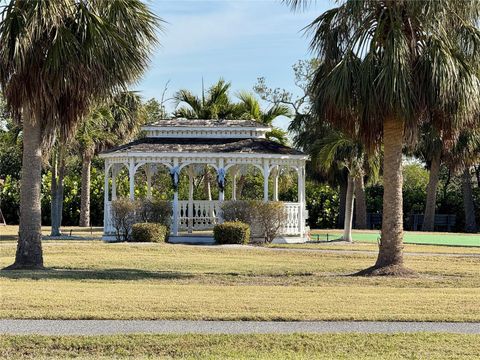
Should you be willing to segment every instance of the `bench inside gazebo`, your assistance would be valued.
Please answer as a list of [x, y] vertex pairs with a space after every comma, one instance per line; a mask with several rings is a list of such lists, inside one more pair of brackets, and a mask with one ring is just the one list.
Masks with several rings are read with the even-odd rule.
[[[237, 200], [237, 193], [236, 189], [238, 176], [244, 168], [253, 167], [263, 175], [263, 201], [279, 201], [279, 176], [287, 170], [296, 173], [298, 188], [296, 202], [285, 202], [286, 220], [283, 225], [277, 242], [302, 242], [306, 240], [306, 226], [307, 212], [305, 206], [305, 163], [308, 157], [304, 153], [266, 138], [271, 128], [252, 120], [205, 120], [169, 119], [146, 125], [142, 129], [146, 137], [101, 153], [100, 157], [105, 160], [104, 223], [104, 240], [109, 241], [115, 238], [111, 215], [111, 202], [117, 198], [117, 178], [122, 170], [128, 172], [129, 198], [135, 200], [136, 186], [135, 174], [143, 170], [147, 197], [151, 199], [155, 186], [152, 182], [152, 177], [163, 167], [170, 174], [169, 190], [172, 195], [172, 213], [171, 241], [176, 242], [186, 241], [207, 230], [212, 230], [215, 224], [223, 222], [221, 206], [225, 198], [225, 187], [227, 177], [232, 189], [229, 200]], [[198, 168], [207, 166], [213, 169], [218, 190], [217, 200], [194, 200], [194, 176]], [[187, 199], [179, 200], [179, 185], [180, 179], [183, 174], [188, 174], [189, 188]]]

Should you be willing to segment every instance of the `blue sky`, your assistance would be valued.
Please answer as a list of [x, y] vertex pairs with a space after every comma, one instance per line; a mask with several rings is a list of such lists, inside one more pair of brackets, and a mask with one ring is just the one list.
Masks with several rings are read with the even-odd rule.
[[[305, 26], [332, 4], [330, 0], [320, 0], [305, 11], [293, 12], [278, 0], [151, 0], [150, 3], [155, 13], [165, 21], [164, 32], [160, 34], [160, 45], [156, 50], [151, 66], [137, 87], [145, 99], [153, 97], [160, 98], [167, 81], [170, 81], [167, 93], [168, 98], [180, 88], [188, 88], [199, 94], [203, 77], [206, 88], [221, 77], [232, 83], [232, 94], [239, 90], [251, 90], [258, 77], [264, 76], [271, 87], [280, 87], [295, 91], [291, 66], [298, 60], [311, 57], [308, 47], [309, 39], [301, 30]], [[285, 128], [287, 122], [283, 120], [277, 124]]]

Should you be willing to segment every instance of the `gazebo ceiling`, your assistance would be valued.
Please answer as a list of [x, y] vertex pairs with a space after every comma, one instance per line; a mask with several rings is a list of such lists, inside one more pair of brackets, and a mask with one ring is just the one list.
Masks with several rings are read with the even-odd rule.
[[138, 153], [203, 153], [221, 153], [230, 154], [234, 153], [243, 154], [265, 154], [280, 155], [307, 156], [303, 152], [267, 139], [259, 138], [248, 138], [244, 139], [232, 138], [169, 138], [150, 138], [146, 137], [101, 153], [105, 156], [124, 155], [127, 153], [131, 154]]

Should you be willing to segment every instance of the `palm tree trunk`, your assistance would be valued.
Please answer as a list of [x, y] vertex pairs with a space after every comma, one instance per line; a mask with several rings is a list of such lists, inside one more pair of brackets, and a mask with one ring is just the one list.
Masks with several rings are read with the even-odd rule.
[[63, 209], [64, 186], [65, 166], [65, 158], [64, 151], [61, 146], [59, 146], [54, 156], [52, 174], [52, 178], [51, 195], [52, 199], [51, 204], [51, 236], [60, 236], [61, 234], [60, 228], [61, 228]]
[[58, 194], [57, 190], [58, 186], [57, 187], [58, 173], [58, 153], [56, 148], [52, 152], [52, 159], [51, 182], [51, 202], [50, 206], [51, 214], [50, 212], [51, 226], [51, 231], [50, 236], [55, 236], [60, 235], [55, 232], [54, 229], [58, 229], [57, 220], [58, 222], [58, 213], [57, 215], [58, 208], [57, 204], [58, 200], [57, 195]]
[[474, 166], [476, 176], [477, 184], [477, 185], [480, 189], [480, 165], [476, 165], [478, 166]]
[[236, 198], [237, 200], [241, 200], [241, 198], [243, 190], [245, 183], [245, 177], [242, 173], [240, 177], [240, 178], [237, 184], [237, 187], [236, 192], [237, 190]]
[[441, 162], [441, 152], [439, 152], [433, 156], [430, 168], [429, 177], [429, 181], [426, 190], [426, 201], [422, 231], [434, 231], [435, 214], [436, 204], [436, 198]]
[[9, 270], [16, 269], [43, 269], [43, 258], [41, 242], [41, 179], [42, 161], [41, 138], [41, 126], [37, 121], [34, 125], [30, 119], [24, 116], [23, 123], [23, 152], [20, 194], [20, 215], [19, 238], [16, 252], [15, 263], [6, 268]]
[[79, 227], [90, 227], [90, 197], [91, 175], [91, 158], [88, 154], [84, 154], [82, 158], [82, 164], [81, 187], [81, 205]]
[[403, 267], [403, 204], [402, 187], [403, 183], [402, 168], [402, 151], [404, 131], [404, 121], [394, 118], [386, 118], [384, 121], [383, 137], [384, 147], [384, 169], [383, 173], [384, 185], [383, 210], [382, 227], [378, 258], [374, 266], [358, 273], [360, 275], [408, 275], [414, 273]]
[[474, 204], [472, 187], [470, 169], [466, 168], [462, 175], [462, 185], [464, 206], [465, 216], [465, 232], [476, 232], [477, 228], [475, 216], [475, 208]]
[[58, 224], [59, 228], [58, 231], [60, 234], [60, 228], [62, 224], [63, 216], [64, 191], [64, 181], [66, 168], [65, 150], [61, 147], [59, 153], [60, 157], [59, 161], [60, 163], [59, 170], [58, 187], [57, 191], [59, 192], [57, 196], [58, 200], [57, 204], [58, 220]]
[[344, 224], [345, 220], [346, 201], [347, 187], [347, 182], [342, 181], [341, 179], [339, 186], [339, 210], [337, 224], [337, 228], [339, 228]]
[[352, 225], [353, 221], [354, 201], [354, 197], [355, 185], [353, 177], [349, 173], [347, 182], [346, 203], [345, 213], [344, 226], [344, 230], [342, 240], [352, 242]]
[[356, 229], [367, 229], [367, 213], [366, 200], [364, 180], [363, 176], [357, 176], [355, 179], [355, 192], [356, 214]]

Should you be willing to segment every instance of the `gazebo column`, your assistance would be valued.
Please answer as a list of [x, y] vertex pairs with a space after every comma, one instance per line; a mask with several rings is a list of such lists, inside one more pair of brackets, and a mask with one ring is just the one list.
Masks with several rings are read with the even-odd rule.
[[194, 169], [192, 165], [191, 164], [188, 168], [189, 182], [189, 189], [188, 210], [188, 233], [193, 233], [193, 226], [194, 216], [193, 205], [194, 207], [193, 201], [194, 183], [193, 185], [194, 175]]
[[148, 164], [146, 166], [146, 171], [147, 189], [147, 199], [149, 199], [149, 201], [152, 197], [152, 190], [151, 185], [152, 175], [151, 166], [152, 165]]
[[232, 193], [231, 200], [235, 201], [236, 200], [237, 186], [237, 176], [239, 171], [237, 166], [236, 165], [232, 167], [231, 175], [232, 173]]
[[109, 229], [111, 221], [110, 205], [109, 200], [109, 179], [110, 165], [108, 161], [105, 161], [105, 168], [104, 172], [105, 176], [104, 183], [104, 234], [105, 234], [111, 229]]
[[305, 220], [306, 222], [305, 215], [305, 167], [301, 165], [298, 169], [298, 192], [299, 214], [299, 228], [300, 236], [303, 238], [305, 234]]
[[218, 219], [219, 223], [223, 223], [223, 215], [221, 207], [223, 202], [224, 202], [225, 180], [226, 172], [224, 166], [224, 159], [222, 158], [218, 160], [217, 180], [217, 184], [219, 188], [219, 208], [217, 212], [218, 214]]
[[264, 185], [264, 202], [268, 202], [269, 198], [269, 192], [268, 194], [269, 188], [268, 184], [269, 180], [269, 162], [265, 158], [263, 167]]
[[134, 200], [135, 198], [134, 189], [135, 191], [135, 162], [133, 158], [129, 160], [129, 194], [130, 200]]
[[116, 200], [117, 198], [117, 184], [116, 180], [119, 170], [119, 166], [116, 164], [115, 163], [112, 167], [112, 191], [111, 198], [112, 200]]
[[274, 201], [278, 201], [279, 200], [278, 191], [279, 172], [279, 166], [278, 165], [274, 168], [274, 172], [273, 191], [273, 199]]
[[173, 204], [172, 208], [173, 212], [173, 217], [172, 232], [173, 236], [177, 236], [178, 234], [179, 227], [178, 220], [179, 222], [178, 211], [178, 193], [179, 173], [178, 158], [173, 159], [173, 167], [170, 171], [170, 172], [172, 179], [173, 186], [174, 192]]

